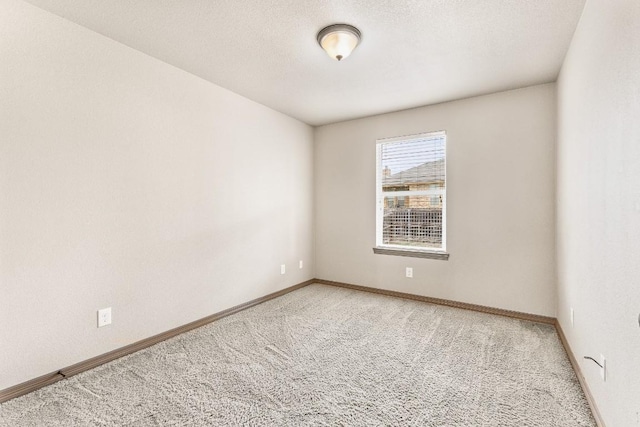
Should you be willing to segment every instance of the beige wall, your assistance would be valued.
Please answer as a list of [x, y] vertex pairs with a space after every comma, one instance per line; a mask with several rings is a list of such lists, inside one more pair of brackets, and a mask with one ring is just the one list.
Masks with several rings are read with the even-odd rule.
[[[316, 247], [316, 271], [319, 278], [394, 290], [550, 316], [555, 316], [555, 173], [556, 101], [554, 83], [323, 126], [316, 129], [315, 137]], [[447, 193], [448, 209], [447, 216], [449, 261], [432, 260], [373, 254], [375, 242], [375, 139], [440, 130], [447, 130]], [[414, 279], [405, 278], [405, 267], [414, 267]]]
[[[0, 271], [0, 389], [52, 371], [313, 277], [313, 132], [311, 127], [18, 0], [4, 0], [0, 6]], [[96, 328], [96, 309], [113, 307], [113, 325], [100, 329]], [[287, 275], [280, 276], [280, 263], [287, 263]], [[305, 269], [298, 270], [298, 259], [305, 261]]]
[[[558, 273], [559, 295], [558, 316], [573, 351], [580, 360], [582, 371], [608, 427], [640, 426], [640, 329], [638, 324], [640, 309], [640, 5], [637, 0], [588, 0], [558, 81], [559, 116], [558, 149]], [[598, 358], [600, 354], [606, 356], [608, 375], [606, 383], [600, 378], [598, 366], [583, 358], [584, 354]], [[572, 328], [569, 313], [572, 306], [575, 314]]]

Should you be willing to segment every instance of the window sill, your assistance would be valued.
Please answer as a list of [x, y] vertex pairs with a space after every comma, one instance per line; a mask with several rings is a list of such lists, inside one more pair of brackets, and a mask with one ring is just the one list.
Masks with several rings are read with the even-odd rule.
[[445, 252], [438, 251], [418, 250], [414, 250], [400, 249], [384, 247], [374, 247], [373, 250], [375, 254], [411, 257], [431, 259], [442, 260], [449, 260], [449, 253]]

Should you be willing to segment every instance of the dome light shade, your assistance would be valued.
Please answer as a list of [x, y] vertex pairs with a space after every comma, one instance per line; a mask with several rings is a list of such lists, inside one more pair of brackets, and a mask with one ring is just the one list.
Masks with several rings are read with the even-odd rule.
[[334, 24], [324, 28], [317, 34], [317, 40], [320, 45], [327, 53], [331, 57], [339, 61], [349, 56], [358, 44], [361, 37], [360, 31], [356, 28], [347, 24]]

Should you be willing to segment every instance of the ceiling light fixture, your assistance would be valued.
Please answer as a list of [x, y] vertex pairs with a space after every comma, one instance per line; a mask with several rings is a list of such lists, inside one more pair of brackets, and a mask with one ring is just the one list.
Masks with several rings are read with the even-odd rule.
[[361, 32], [356, 28], [347, 24], [334, 24], [324, 28], [317, 34], [317, 40], [320, 45], [327, 53], [331, 57], [339, 61], [349, 56], [358, 44], [361, 38]]

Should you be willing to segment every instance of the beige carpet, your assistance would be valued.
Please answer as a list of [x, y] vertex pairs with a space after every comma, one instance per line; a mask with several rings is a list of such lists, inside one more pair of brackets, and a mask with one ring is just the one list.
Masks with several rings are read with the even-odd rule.
[[155, 425], [198, 426], [202, 425], [295, 426], [595, 426], [580, 386], [552, 326], [322, 285], [312, 285], [100, 367], [0, 405], [0, 426], [148, 426]]

